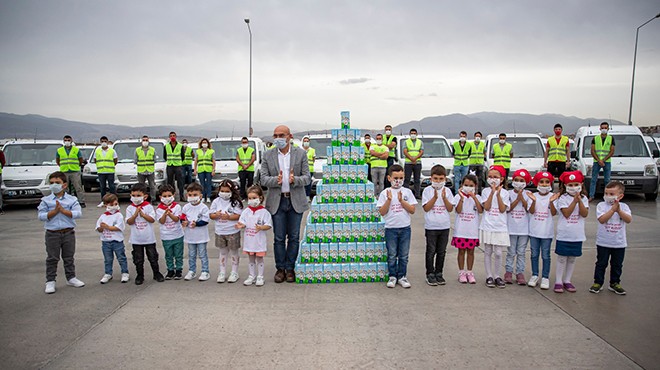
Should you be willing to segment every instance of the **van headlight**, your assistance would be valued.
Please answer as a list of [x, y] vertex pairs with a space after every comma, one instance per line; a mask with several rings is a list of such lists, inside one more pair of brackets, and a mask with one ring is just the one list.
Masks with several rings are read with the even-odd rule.
[[163, 179], [164, 177], [163, 171], [161, 170], [157, 170], [155, 173], [155, 178], [158, 179]]
[[645, 165], [645, 172], [644, 170], [645, 176], [657, 176], [657, 168], [655, 164], [647, 164], [649, 165]]
[[83, 173], [88, 174], [91, 172], [90, 168], [87, 166], [85, 166], [83, 170]]

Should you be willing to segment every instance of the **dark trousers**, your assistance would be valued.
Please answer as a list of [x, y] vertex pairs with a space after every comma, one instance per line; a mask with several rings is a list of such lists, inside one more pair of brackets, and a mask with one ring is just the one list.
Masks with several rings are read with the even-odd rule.
[[[483, 189], [484, 188], [486, 184], [484, 166], [482, 165], [469, 165], [468, 172], [468, 173], [473, 172], [474, 172], [478, 180], [478, 186]], [[460, 188], [461, 183], [454, 187], [456, 189]]]
[[156, 247], [156, 243], [152, 244], [148, 244], [144, 245], [134, 244], [132, 246], [133, 250], [132, 251], [133, 262], [136, 267], [136, 272], [137, 276], [144, 277], [144, 265], [145, 249], [146, 251], [147, 258], [151, 266], [154, 276], [159, 272], [159, 256]]
[[414, 164], [410, 163], [406, 163], [404, 166], [404, 185], [406, 188], [410, 188], [410, 177], [412, 176], [414, 184], [413, 191], [414, 196], [418, 199], [421, 195], [421, 184], [420, 180], [421, 176], [421, 171], [422, 167], [421, 163]]
[[238, 174], [239, 174], [239, 178], [240, 194], [243, 200], [247, 198], [247, 192], [246, 194], [247, 189], [253, 185], [254, 175], [254, 171], [239, 171]]
[[608, 263], [610, 264], [610, 278], [609, 283], [612, 284], [620, 283], [620, 279], [622, 272], [623, 263], [625, 255], [625, 248], [613, 248], [597, 246], [597, 260], [595, 266], [594, 279], [594, 283], [602, 285], [604, 284], [605, 273]]
[[66, 279], [68, 280], [72, 278], [76, 277], [74, 261], [75, 247], [76, 242], [75, 237], [75, 230], [62, 233], [50, 231], [46, 231], [45, 238], [45, 242], [47, 255], [46, 262], [46, 281], [55, 281], [56, 279], [58, 264], [61, 258], [63, 261]]
[[185, 189], [184, 182], [182, 166], [167, 166], [166, 168], [167, 180], [167, 184], [174, 187], [175, 185], [175, 181], [176, 179], [176, 184], [178, 188], [181, 202], [185, 198], [184, 193]]
[[391, 187], [391, 184], [388, 179], [387, 176], [389, 173], [389, 168], [394, 164], [395, 160], [395, 158], [393, 157], [388, 157], [387, 160], [387, 167], [385, 176], [384, 181], [384, 189]]
[[100, 184], [101, 200], [109, 190], [109, 193], [116, 194], [115, 185], [115, 173], [98, 173], [98, 179]]
[[368, 181], [372, 181], [371, 170], [371, 164], [369, 163], [367, 163], [368, 168], [367, 172], [368, 176], [367, 177]]
[[441, 276], [443, 275], [443, 270], [449, 234], [449, 229], [441, 230], [429, 230], [425, 230], [426, 244], [426, 275], [435, 274]]
[[294, 270], [295, 264], [299, 250], [300, 227], [303, 214], [296, 212], [291, 203], [290, 199], [283, 196], [280, 199], [280, 203], [276, 212], [272, 217], [274, 236], [274, 250], [276, 266], [277, 269]]
[[311, 192], [312, 184], [314, 177], [314, 172], [310, 172], [310, 175], [312, 180], [309, 184], [305, 186], [305, 192], [307, 197], [311, 197]]
[[183, 165], [182, 168], [182, 174], [184, 181], [184, 185], [186, 186], [192, 183], [193, 182], [192, 177], [193, 173], [193, 169], [192, 165]]
[[566, 170], [566, 162], [552, 161], [548, 163], [548, 169], [547, 167], [548, 172], [552, 174], [555, 179], [559, 179], [559, 178]]

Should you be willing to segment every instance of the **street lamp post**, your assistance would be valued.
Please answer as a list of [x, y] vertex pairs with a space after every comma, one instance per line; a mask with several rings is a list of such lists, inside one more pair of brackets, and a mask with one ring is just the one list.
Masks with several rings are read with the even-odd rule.
[[252, 115], [251, 103], [252, 97], [252, 34], [250, 26], [250, 19], [243, 19], [247, 25], [249, 33], [249, 132], [248, 137], [253, 135], [251, 115]]
[[629, 110], [629, 114], [628, 121], [629, 125], [632, 125], [632, 110], [633, 102], [634, 84], [635, 76], [636, 60], [638, 41], [638, 37], [640, 28], [641, 28], [655, 19], [660, 17], [660, 13], [654, 17], [647, 21], [641, 25], [636, 29], [636, 36], [634, 52], [633, 69], [632, 74], [631, 93]]

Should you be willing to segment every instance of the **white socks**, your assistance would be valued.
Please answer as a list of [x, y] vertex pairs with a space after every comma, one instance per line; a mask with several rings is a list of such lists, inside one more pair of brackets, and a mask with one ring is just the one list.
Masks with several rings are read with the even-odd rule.
[[[484, 250], [485, 254], [484, 262], [487, 278], [492, 277], [496, 278], [500, 277], [500, 273], [502, 261], [502, 247], [489, 244], [485, 244]], [[494, 253], [494, 269], [495, 275], [492, 274], [493, 271], [491, 267], [491, 257]]]
[[575, 266], [576, 261], [576, 257], [561, 256], [557, 256], [556, 279], [555, 284], [559, 284], [570, 283], [571, 279]]
[[249, 255], [249, 275], [251, 276], [255, 276], [255, 268], [256, 266], [258, 273], [256, 276], [262, 276], [263, 278], [264, 272], [264, 257], [258, 257], [254, 255]]
[[227, 257], [229, 252], [229, 248], [220, 248], [219, 260], [220, 270], [221, 274], [226, 272], [226, 265]]
[[232, 272], [238, 272], [238, 268], [240, 260], [239, 253], [238, 255], [238, 250], [227, 248], [220, 248], [220, 254], [219, 258], [220, 264], [220, 272], [225, 274], [227, 262], [228, 256], [231, 260]]

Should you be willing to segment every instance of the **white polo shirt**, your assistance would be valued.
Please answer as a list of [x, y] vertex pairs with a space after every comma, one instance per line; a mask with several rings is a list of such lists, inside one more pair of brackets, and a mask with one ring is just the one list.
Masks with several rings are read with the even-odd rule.
[[294, 147], [289, 143], [289, 149], [286, 154], [282, 153], [278, 148], [278, 159], [279, 167], [282, 173], [282, 177], [281, 192], [284, 193], [290, 192], [290, 185], [289, 181], [291, 166], [291, 151]]

